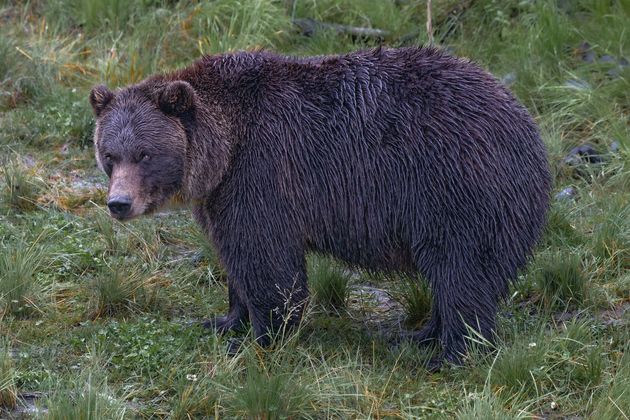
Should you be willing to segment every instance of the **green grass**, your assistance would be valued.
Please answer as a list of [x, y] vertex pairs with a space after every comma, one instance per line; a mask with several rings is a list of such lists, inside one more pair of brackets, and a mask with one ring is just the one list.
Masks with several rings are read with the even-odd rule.
[[[309, 256], [308, 275], [314, 303], [327, 310], [309, 310], [297, 334], [282, 338], [272, 349], [261, 349], [247, 336], [242, 354], [230, 358], [225, 351], [231, 336], [219, 337], [189, 325], [228, 308], [226, 274], [216, 253], [185, 210], [121, 224], [110, 219], [105, 206], [106, 178], [96, 168], [91, 144], [93, 123], [87, 97], [91, 86], [104, 82], [113, 89], [187, 64], [204, 53], [264, 48], [295, 55], [339, 53], [384, 44], [393, 46], [426, 42], [424, 1], [364, 0], [221, 0], [212, 2], [67, 0], [16, 2], [0, 1], [0, 284], [0, 417], [5, 418], [23, 393], [44, 392], [37, 404], [48, 408], [41, 418], [462, 418], [576, 418], [613, 419], [630, 417], [629, 325], [630, 267], [630, 66], [620, 66], [619, 59], [630, 59], [630, 0], [528, 1], [433, 1], [435, 42], [477, 62], [501, 78], [508, 75], [511, 88], [539, 123], [554, 176], [554, 194], [572, 186], [576, 197], [552, 203], [547, 228], [529, 266], [523, 270], [500, 311], [496, 344], [472, 350], [465, 366], [430, 374], [423, 368], [432, 351], [406, 343], [394, 348], [382, 332], [406, 317], [405, 328], [421, 326], [430, 312], [430, 291], [423, 282], [397, 275], [364, 273], [317, 256]], [[311, 18], [331, 23], [382, 29], [389, 33], [382, 41], [324, 30], [304, 37], [290, 21], [295, 18]], [[572, 148], [587, 142], [606, 155], [602, 164], [569, 166], [562, 161]], [[354, 291], [384, 289], [367, 303], [355, 298]], [[579, 46], [588, 41], [594, 60], [584, 61]]]
[[21, 212], [34, 210], [37, 206], [37, 200], [41, 187], [41, 182], [34, 178], [31, 172], [14, 160], [5, 164], [3, 172], [4, 178], [4, 183], [0, 198], [0, 206], [6, 211], [16, 211]]
[[329, 261], [324, 258], [315, 256], [309, 260], [308, 271], [309, 287], [313, 297], [314, 301], [326, 309], [334, 311], [338, 311], [345, 308], [349, 293], [349, 275], [338, 263]]
[[562, 252], [558, 252], [540, 257], [540, 261], [533, 265], [535, 288], [539, 294], [540, 303], [547, 309], [552, 308], [558, 309], [579, 306], [584, 302], [587, 289], [587, 285], [588, 279], [583, 270], [580, 256], [572, 253]]
[[430, 318], [432, 297], [430, 289], [427, 282], [423, 279], [412, 277], [403, 276], [399, 290], [396, 292], [397, 298], [403, 305], [405, 312], [405, 323], [408, 328], [414, 329], [418, 329]]
[[91, 372], [85, 375], [81, 375], [79, 379], [74, 382], [74, 388], [65, 389], [56, 393], [47, 400], [45, 405], [47, 410], [41, 417], [47, 420], [56, 420], [79, 419], [91, 420], [110, 419], [114, 420], [126, 418], [126, 408], [122, 402], [118, 400], [112, 395], [105, 382], [98, 383], [92, 376]]
[[0, 256], [0, 320], [5, 316], [11, 315], [23, 317], [32, 314], [37, 310], [41, 311], [38, 304], [39, 296], [43, 285], [38, 282], [37, 274], [44, 264], [44, 253], [36, 240], [30, 244], [24, 241], [19, 241], [15, 243], [4, 243], [0, 242], [3, 252]]
[[8, 345], [2, 341], [0, 349], [0, 413], [4, 409], [12, 409], [16, 406], [17, 402], [16, 376], [17, 376], [9, 350]]

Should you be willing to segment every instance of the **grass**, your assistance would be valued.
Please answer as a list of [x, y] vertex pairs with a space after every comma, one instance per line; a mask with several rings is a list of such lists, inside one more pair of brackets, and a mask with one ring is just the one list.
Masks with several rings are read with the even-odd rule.
[[586, 293], [588, 280], [582, 268], [582, 263], [579, 255], [571, 254], [564, 252], [558, 252], [541, 257], [538, 270], [534, 272], [535, 286], [539, 294], [540, 303], [546, 308], [563, 308], [579, 306], [584, 302]]
[[418, 329], [430, 318], [432, 297], [428, 283], [422, 279], [411, 277], [403, 276], [400, 289], [397, 292], [397, 298], [403, 305], [405, 312], [405, 322], [407, 328], [414, 329]]
[[4, 409], [13, 409], [17, 404], [17, 399], [16, 378], [17, 374], [14, 367], [12, 359], [10, 354], [8, 345], [3, 342], [0, 351], [0, 412]]
[[15, 161], [12, 161], [4, 165], [4, 187], [0, 196], [0, 205], [7, 211], [33, 211], [37, 206], [37, 200], [41, 186], [39, 182], [34, 177], [31, 172]]
[[38, 308], [37, 301], [39, 292], [42, 287], [37, 278], [37, 274], [44, 264], [44, 253], [36, 241], [30, 244], [19, 240], [16, 244], [2, 244], [4, 251], [0, 257], [0, 320], [5, 316], [10, 315], [23, 317], [32, 314]]
[[46, 401], [46, 405], [47, 411], [42, 417], [48, 420], [59, 420], [74, 419], [97, 420], [106, 418], [114, 420], [126, 418], [126, 409], [124, 404], [111, 395], [106, 382], [97, 383], [90, 371], [74, 384], [74, 388], [69, 395], [61, 392], [54, 395]]
[[119, 261], [114, 261], [115, 266], [102, 269], [97, 275], [89, 287], [88, 292], [91, 296], [93, 309], [93, 317], [112, 316], [129, 312], [144, 310], [157, 306], [158, 302], [155, 287], [151, 285], [150, 278], [143, 276], [139, 271], [129, 271], [125, 268], [121, 268]]
[[314, 301], [326, 309], [333, 311], [338, 311], [345, 308], [349, 293], [349, 274], [338, 264], [321, 257], [314, 257], [309, 261], [308, 272], [309, 285]]
[[[242, 354], [228, 358], [225, 348], [230, 337], [219, 337], [189, 325], [228, 309], [226, 275], [215, 252], [186, 211], [172, 211], [123, 224], [110, 220], [105, 206], [106, 178], [96, 169], [91, 144], [93, 122], [87, 98], [91, 86], [103, 82], [115, 89], [154, 73], [180, 68], [202, 54], [262, 47], [294, 55], [339, 53], [383, 44], [396, 46], [427, 42], [424, 1], [334, 0], [221, 0], [212, 2], [65, 0], [18, 2], [0, 0], [0, 332], [0, 418], [8, 417], [22, 393], [45, 392], [37, 404], [49, 410], [37, 416], [52, 418], [490, 418], [626, 418], [630, 415], [628, 362], [630, 278], [630, 70], [622, 61], [630, 58], [630, 1], [433, 1], [435, 42], [477, 62], [507, 82], [539, 124], [555, 179], [553, 196], [570, 186], [576, 191], [570, 198], [553, 201], [544, 238], [500, 309], [496, 342], [490, 351], [472, 351], [465, 366], [430, 374], [422, 368], [432, 352], [406, 343], [394, 348], [380, 333], [382, 324], [405, 317], [407, 329], [423, 324], [430, 312], [430, 292], [424, 283], [399, 275], [363, 273], [317, 255], [308, 258], [309, 284], [316, 304], [327, 309], [309, 311], [297, 335], [285, 337], [272, 349], [260, 349], [247, 337]], [[323, 30], [306, 37], [290, 22], [295, 18], [310, 18], [337, 24], [377, 28], [389, 32], [382, 41]], [[563, 162], [570, 149], [588, 143], [605, 156], [601, 164]], [[369, 303], [355, 302], [351, 292], [362, 287], [378, 297]], [[589, 60], [585, 59], [583, 43], [589, 44]]]

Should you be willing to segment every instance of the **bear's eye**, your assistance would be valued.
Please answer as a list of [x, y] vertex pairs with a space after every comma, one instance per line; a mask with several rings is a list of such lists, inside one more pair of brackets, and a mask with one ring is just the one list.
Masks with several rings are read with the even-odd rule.
[[109, 163], [110, 162], [112, 162], [113, 158], [111, 154], [107, 153], [103, 156], [105, 160], [105, 161]]
[[149, 154], [145, 152], [143, 152], [140, 156], [140, 161], [146, 162], [150, 160], [151, 158]]

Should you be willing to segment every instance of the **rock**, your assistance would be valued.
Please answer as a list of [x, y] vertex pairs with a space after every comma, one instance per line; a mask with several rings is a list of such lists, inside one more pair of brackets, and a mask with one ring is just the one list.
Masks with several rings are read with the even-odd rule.
[[517, 77], [517, 76], [515, 72], [512, 72], [508, 73], [501, 78], [502, 83], [507, 86], [510, 86], [516, 81]]
[[616, 63], [617, 59], [614, 57], [610, 55], [603, 55], [603, 56], [599, 58], [599, 62], [602, 63]]
[[401, 325], [404, 318], [404, 308], [401, 303], [395, 300], [390, 293], [384, 290], [365, 285], [358, 285], [349, 289], [348, 310], [358, 318], [362, 318], [369, 327], [375, 331], [380, 330], [381, 335], [385, 331], [390, 330], [397, 326]]
[[42, 392], [26, 392], [18, 394], [18, 406], [13, 410], [9, 412], [10, 418], [16, 419], [37, 418], [49, 412], [46, 408], [38, 406], [39, 401], [46, 397], [46, 394]]
[[619, 77], [621, 72], [618, 66], [607, 71], [606, 74], [610, 77], [614, 79]]
[[595, 62], [596, 56], [595, 52], [591, 49], [591, 45], [588, 42], [584, 41], [578, 46], [577, 51], [577, 52], [580, 56], [581, 60], [587, 63], [591, 63]]
[[621, 57], [618, 61], [618, 65], [623, 68], [624, 67], [628, 67], [630, 64], [630, 62], [625, 57]]
[[579, 79], [570, 79], [565, 82], [564, 86], [575, 90], [586, 90], [591, 89], [591, 87], [589, 83], [583, 80]]
[[620, 150], [620, 145], [619, 141], [615, 140], [616, 141], [613, 141], [610, 147], [610, 152], [613, 153], [618, 153]]
[[22, 157], [22, 161], [25, 166], [30, 169], [31, 168], [35, 167], [37, 163], [37, 161], [33, 155], [27, 154]]
[[565, 188], [555, 195], [555, 200], [558, 201], [568, 201], [575, 200], [577, 197], [577, 190], [573, 187], [569, 187]]
[[563, 161], [564, 164], [571, 166], [575, 166], [580, 165], [585, 163], [594, 164], [601, 163], [605, 160], [600, 153], [590, 144], [586, 144], [573, 148], [568, 154]]

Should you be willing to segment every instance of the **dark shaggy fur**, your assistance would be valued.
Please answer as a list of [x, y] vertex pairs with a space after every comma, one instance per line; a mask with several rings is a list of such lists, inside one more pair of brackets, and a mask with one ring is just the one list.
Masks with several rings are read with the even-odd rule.
[[180, 72], [152, 78], [114, 93], [98, 86], [90, 97], [97, 115], [96, 154], [101, 164], [106, 154], [120, 163], [148, 148], [154, 153], [146, 169], [139, 169], [135, 189], [147, 204], [145, 214], [177, 191], [194, 206], [194, 216], [215, 244], [228, 273], [230, 312], [209, 322], [219, 330], [230, 330], [249, 320], [260, 343], [268, 343], [268, 332], [296, 321], [308, 294], [304, 254], [310, 250], [329, 254], [354, 265], [376, 270], [419, 271], [429, 280], [434, 300], [432, 319], [414, 338], [419, 342], [438, 339], [443, 348], [442, 358], [458, 363], [466, 350], [466, 324], [491, 340], [498, 303], [541, 235], [551, 184], [545, 149], [531, 116], [497, 80], [474, 64], [430, 48], [374, 49], [345, 55], [297, 59], [265, 53], [242, 53], [206, 57]]

